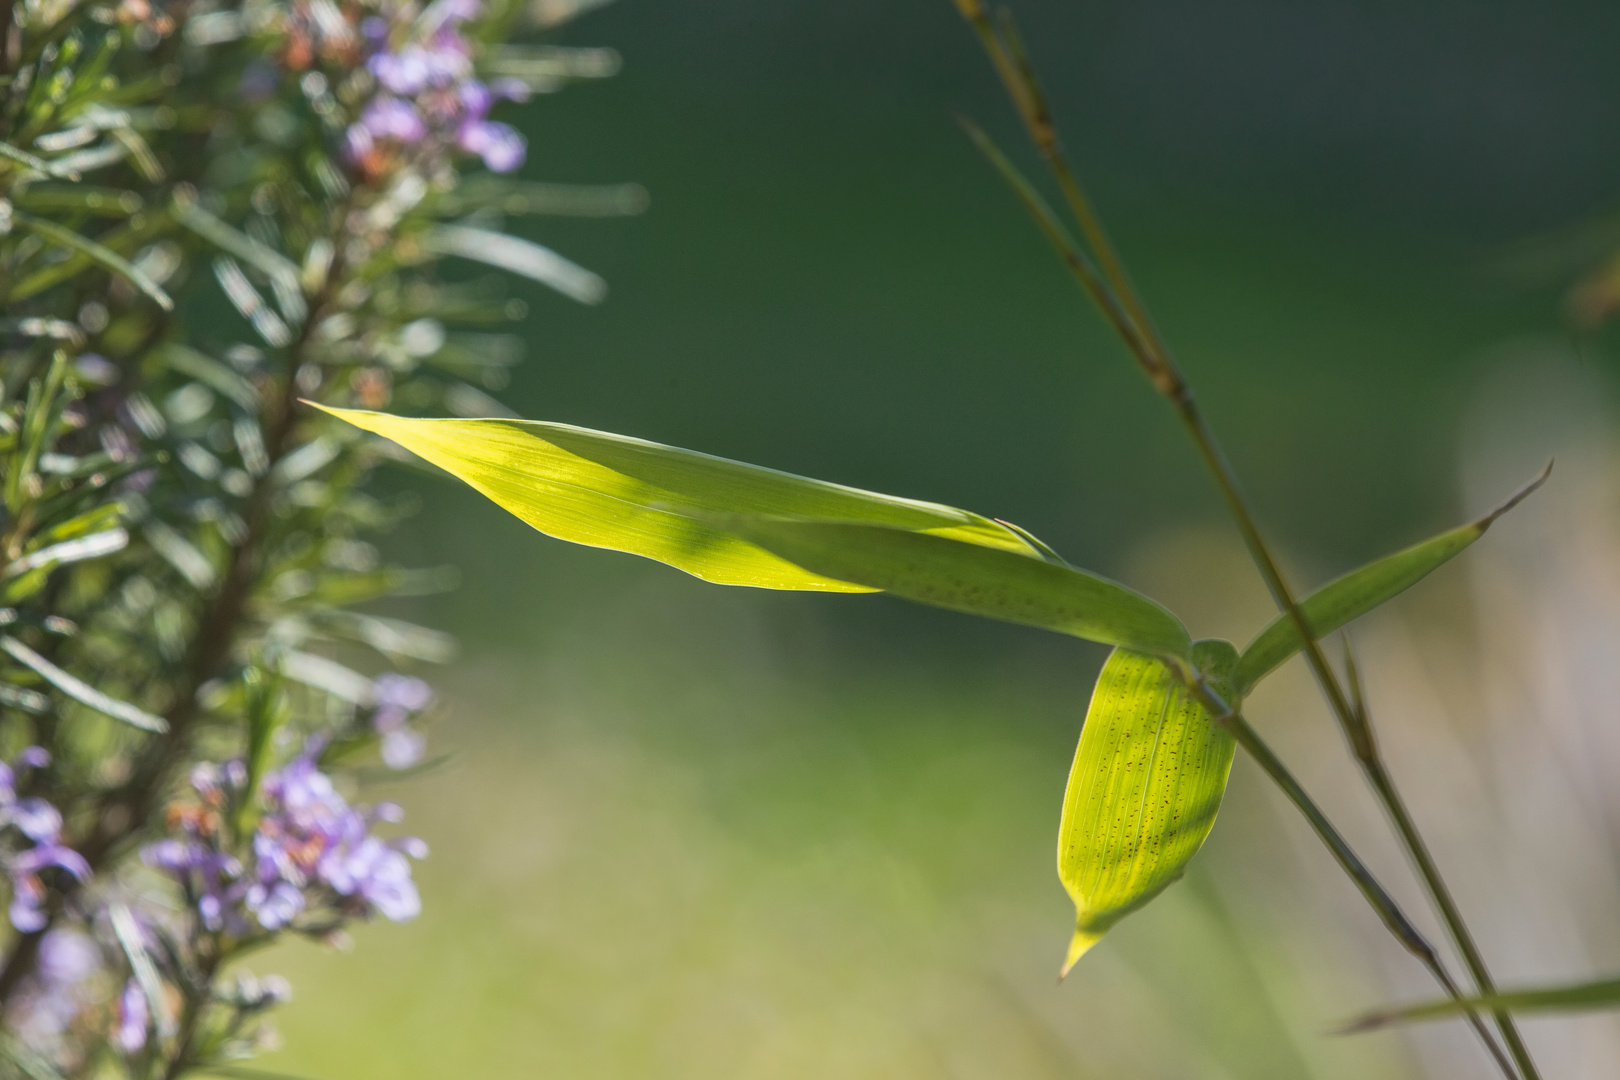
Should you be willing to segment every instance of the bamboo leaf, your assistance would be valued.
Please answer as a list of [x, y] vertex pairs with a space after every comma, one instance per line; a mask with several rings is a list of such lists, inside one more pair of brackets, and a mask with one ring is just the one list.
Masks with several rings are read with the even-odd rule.
[[[1496, 521], [1544, 483], [1552, 468], [1551, 462], [1540, 475], [1496, 509], [1480, 519], [1383, 558], [1350, 573], [1316, 591], [1300, 604], [1314, 638], [1319, 640], [1388, 601], [1470, 546]], [[1244, 650], [1238, 666], [1237, 685], [1243, 696], [1264, 677], [1305, 646], [1292, 620], [1286, 613], [1275, 620]]]
[[[1077, 907], [1077, 925], [1061, 972], [1066, 973], [1119, 920], [1147, 903], [1181, 876], [1211, 830], [1227, 784], [1235, 747], [1233, 738], [1192, 695], [1178, 673], [1160, 659], [1117, 648], [1104, 665], [1092, 697], [1069, 778], [1061, 820], [1058, 853], [1059, 876]], [[1194, 663], [1226, 701], [1236, 703], [1230, 684], [1237, 651], [1225, 641], [1201, 641], [1192, 647]]]
[[813, 573], [882, 590], [919, 603], [1045, 629], [1157, 655], [1185, 658], [1192, 647], [1186, 630], [1173, 615], [1149, 599], [1105, 578], [1026, 554], [888, 526], [742, 515], [714, 519], [717, 524]]
[[713, 583], [793, 590], [864, 592], [874, 588], [811, 572], [696, 515], [768, 514], [878, 525], [938, 535], [1038, 558], [1038, 553], [1017, 534], [989, 519], [947, 506], [882, 495], [654, 443], [562, 424], [508, 420], [407, 419], [380, 413], [320, 407], [355, 426], [388, 439], [454, 475], [541, 532], [576, 543], [627, 552], [660, 561]]
[[163, 289], [145, 273], [117, 253], [97, 242], [47, 220], [20, 212], [14, 212], [14, 219], [18, 225], [62, 246], [76, 251], [125, 278], [153, 300], [165, 311], [173, 310], [173, 301]]
[[1340, 1034], [1359, 1033], [1395, 1024], [1447, 1018], [1465, 1012], [1563, 1012], [1620, 1007], [1620, 977], [1589, 982], [1535, 989], [1503, 990], [1493, 994], [1459, 999], [1444, 999], [1369, 1013], [1342, 1027]]

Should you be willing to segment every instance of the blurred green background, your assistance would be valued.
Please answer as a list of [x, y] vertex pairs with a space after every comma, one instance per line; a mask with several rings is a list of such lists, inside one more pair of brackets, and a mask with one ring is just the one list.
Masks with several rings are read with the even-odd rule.
[[[1352, 945], [1373, 923], [1351, 898], [1325, 914], [1283, 884], [1297, 866], [1324, 863], [1245, 763], [1216, 833], [1187, 881], [1123, 926], [1059, 988], [1052, 982], [1073, 915], [1050, 867], [1061, 790], [1100, 648], [877, 599], [719, 591], [650, 563], [545, 541], [470, 492], [400, 473], [384, 482], [422, 491], [427, 509], [389, 544], [402, 561], [460, 566], [463, 587], [408, 612], [461, 638], [462, 659], [436, 679], [446, 709], [434, 742], [459, 754], [448, 772], [392, 792], [436, 851], [420, 869], [426, 912], [414, 925], [363, 929], [354, 956], [294, 946], [263, 962], [298, 985], [271, 1068], [310, 1077], [902, 1077], [1479, 1075], [1480, 1057], [1455, 1031], [1331, 1040], [1328, 1024], [1399, 989], [1424, 994], [1392, 944]], [[946, 0], [625, 0], [567, 27], [559, 40], [620, 48], [624, 73], [513, 110], [530, 137], [528, 176], [578, 182], [640, 180], [653, 196], [644, 218], [513, 224], [610, 279], [610, 300], [595, 310], [529, 290], [528, 357], [500, 398], [521, 414], [619, 431], [883, 491], [958, 504], [1025, 524], [1074, 560], [1178, 603], [1194, 632], [1247, 639], [1268, 610], [1179, 431], [950, 116], [969, 113], [1036, 168], [974, 42]], [[1075, 157], [1272, 532], [1309, 582], [1483, 508], [1458, 497], [1457, 431], [1472, 389], [1517, 341], [1561, 338], [1560, 293], [1602, 247], [1591, 229], [1526, 252], [1520, 242], [1602, 216], [1620, 190], [1620, 8], [1598, 5], [1159, 0], [1081, 5], [1031, 0], [1017, 6]], [[1276, 707], [1256, 718], [1284, 742], [1299, 731], [1348, 772], [1329, 726]], [[1601, 386], [1610, 368], [1590, 339], [1579, 361]], [[1362, 805], [1357, 838], [1376, 849], [1379, 821]], [[1379, 867], [1407, 888], [1397, 855]]]

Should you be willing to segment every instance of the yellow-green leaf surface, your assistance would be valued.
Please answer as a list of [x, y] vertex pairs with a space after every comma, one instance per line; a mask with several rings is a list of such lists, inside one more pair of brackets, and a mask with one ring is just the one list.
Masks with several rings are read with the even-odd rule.
[[882, 590], [915, 602], [1046, 629], [1161, 656], [1187, 657], [1192, 646], [1187, 632], [1177, 618], [1151, 600], [1115, 582], [1060, 564], [940, 536], [877, 525], [748, 516], [723, 518], [724, 527], [811, 572]]
[[725, 515], [761, 514], [867, 523], [926, 533], [1010, 552], [1035, 562], [1042, 555], [1016, 532], [988, 518], [943, 505], [886, 496], [654, 443], [562, 424], [502, 419], [411, 419], [367, 411], [326, 408], [329, 413], [394, 442], [459, 478], [542, 533], [572, 542], [627, 552], [657, 560], [714, 583], [794, 590], [866, 592], [877, 588], [806, 570], [714, 523]]
[[[1319, 589], [1300, 604], [1314, 638], [1321, 639], [1401, 593], [1471, 545], [1502, 515], [1519, 503], [1547, 479], [1551, 464], [1540, 476], [1498, 508], [1478, 520], [1378, 560], [1352, 572]], [[1272, 622], [1244, 651], [1238, 665], [1237, 684], [1241, 694], [1246, 694], [1255, 684], [1305, 646], [1293, 621], [1286, 613]]]
[[[1120, 919], [1146, 904], [1179, 877], [1210, 833], [1227, 784], [1235, 750], [1233, 738], [1192, 695], [1176, 672], [1157, 658], [1117, 648], [1105, 664], [1095, 687], [1068, 782], [1061, 821], [1058, 851], [1059, 876], [1077, 908], [1076, 929], [1062, 969], [1064, 974]], [[1225, 641], [1201, 641], [1193, 647], [1194, 663], [1224, 700], [1235, 705], [1230, 679], [1237, 660], [1236, 650]]]

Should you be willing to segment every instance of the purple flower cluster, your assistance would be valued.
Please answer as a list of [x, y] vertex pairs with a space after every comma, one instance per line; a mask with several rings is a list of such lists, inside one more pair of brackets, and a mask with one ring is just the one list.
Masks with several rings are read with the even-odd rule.
[[140, 1051], [146, 1044], [150, 1020], [146, 994], [136, 979], [131, 977], [126, 983], [117, 1001], [112, 1039], [113, 1044], [126, 1055], [132, 1055]]
[[38, 963], [4, 1017], [4, 1026], [35, 1053], [54, 1057], [63, 1050], [63, 1041], [73, 1023], [92, 1001], [91, 980], [101, 967], [101, 957], [93, 941], [83, 933], [70, 929], [53, 929], [43, 936], [39, 948]]
[[384, 840], [370, 833], [377, 821], [399, 821], [402, 811], [389, 802], [373, 807], [351, 807], [316, 762], [320, 744], [312, 744], [285, 767], [264, 777], [265, 810], [251, 838], [250, 869], [223, 849], [217, 818], [208, 808], [224, 805], [229, 790], [241, 791], [240, 763], [200, 770], [192, 778], [206, 809], [181, 816], [186, 836], [159, 841], [142, 851], [146, 863], [175, 875], [190, 889], [206, 927], [240, 935], [257, 926], [271, 931], [290, 926], [306, 910], [330, 907], [342, 914], [365, 917], [375, 913], [394, 921], [408, 921], [421, 911], [408, 858], [426, 857], [426, 844], [414, 837]]
[[398, 153], [407, 148], [441, 149], [451, 146], [480, 156], [487, 168], [501, 173], [515, 170], [525, 159], [526, 145], [521, 135], [508, 125], [486, 119], [494, 103], [501, 99], [522, 100], [528, 97], [528, 86], [517, 80], [505, 79], [486, 84], [473, 77], [472, 49], [459, 26], [479, 13], [479, 0], [437, 0], [418, 17], [396, 23], [377, 15], [366, 19], [361, 28], [367, 54], [366, 66], [381, 88], [346, 131], [345, 150], [350, 162], [373, 178], [385, 172]]
[[430, 706], [433, 700], [432, 689], [423, 680], [388, 672], [373, 681], [372, 693], [375, 710], [371, 719], [372, 728], [381, 736], [381, 756], [385, 764], [392, 769], [404, 769], [420, 761], [425, 749], [425, 738], [409, 726], [410, 719]]
[[10, 880], [12, 892], [9, 914], [12, 925], [20, 932], [31, 932], [43, 928], [48, 920], [42, 908], [47, 893], [39, 873], [50, 867], [59, 867], [81, 881], [89, 877], [91, 869], [81, 855], [59, 842], [63, 823], [60, 812], [46, 800], [37, 797], [19, 798], [15, 787], [20, 772], [27, 769], [44, 767], [50, 760], [49, 754], [40, 747], [31, 747], [24, 750], [13, 764], [0, 763], [0, 831], [22, 841], [20, 845], [0, 846], [0, 867]]

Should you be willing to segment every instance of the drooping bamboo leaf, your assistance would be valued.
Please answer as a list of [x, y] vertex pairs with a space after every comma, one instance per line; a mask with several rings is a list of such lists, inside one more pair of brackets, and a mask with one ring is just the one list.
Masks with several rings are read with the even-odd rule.
[[[1544, 483], [1552, 468], [1550, 463], [1542, 474], [1496, 509], [1481, 518], [1364, 566], [1321, 588], [1300, 604], [1314, 638], [1319, 640], [1404, 591], [1472, 544], [1499, 518]], [[1238, 664], [1237, 687], [1245, 695], [1255, 684], [1305, 646], [1291, 618], [1286, 613], [1272, 622], [1244, 651]]]
[[[1119, 920], [1147, 903], [1180, 877], [1210, 832], [1225, 790], [1235, 750], [1233, 738], [1192, 694], [1176, 671], [1157, 658], [1118, 648], [1106, 662], [1095, 687], [1068, 782], [1060, 827], [1058, 873], [1077, 908], [1076, 928], [1062, 968], [1064, 974]], [[1236, 703], [1230, 678], [1237, 662], [1236, 650], [1225, 641], [1202, 641], [1193, 646], [1194, 664], [1226, 702]]]
[[1156, 655], [1186, 657], [1192, 647], [1187, 631], [1173, 615], [1149, 599], [1105, 578], [1028, 555], [887, 526], [741, 515], [715, 520], [734, 533], [813, 573], [886, 591], [919, 603], [1037, 627]]
[[117, 253], [97, 242], [47, 220], [15, 211], [13, 217], [16, 223], [46, 239], [80, 253], [126, 279], [147, 295], [165, 311], [173, 310], [173, 301], [163, 289], [145, 273]]
[[929, 533], [1039, 558], [1039, 553], [1014, 532], [989, 519], [947, 506], [877, 494], [645, 441], [561, 424], [505, 420], [410, 419], [372, 412], [328, 408], [331, 414], [392, 441], [456, 476], [544, 534], [572, 542], [623, 551], [661, 561], [713, 583], [793, 590], [865, 592], [874, 588], [813, 573], [695, 515], [769, 514], [878, 525]]
[[1557, 1012], [1620, 1008], [1620, 977], [1562, 986], [1519, 990], [1502, 990], [1494, 994], [1458, 999], [1444, 999], [1369, 1013], [1341, 1028], [1340, 1032], [1346, 1034], [1359, 1033], [1395, 1024], [1448, 1018], [1464, 1012]]

